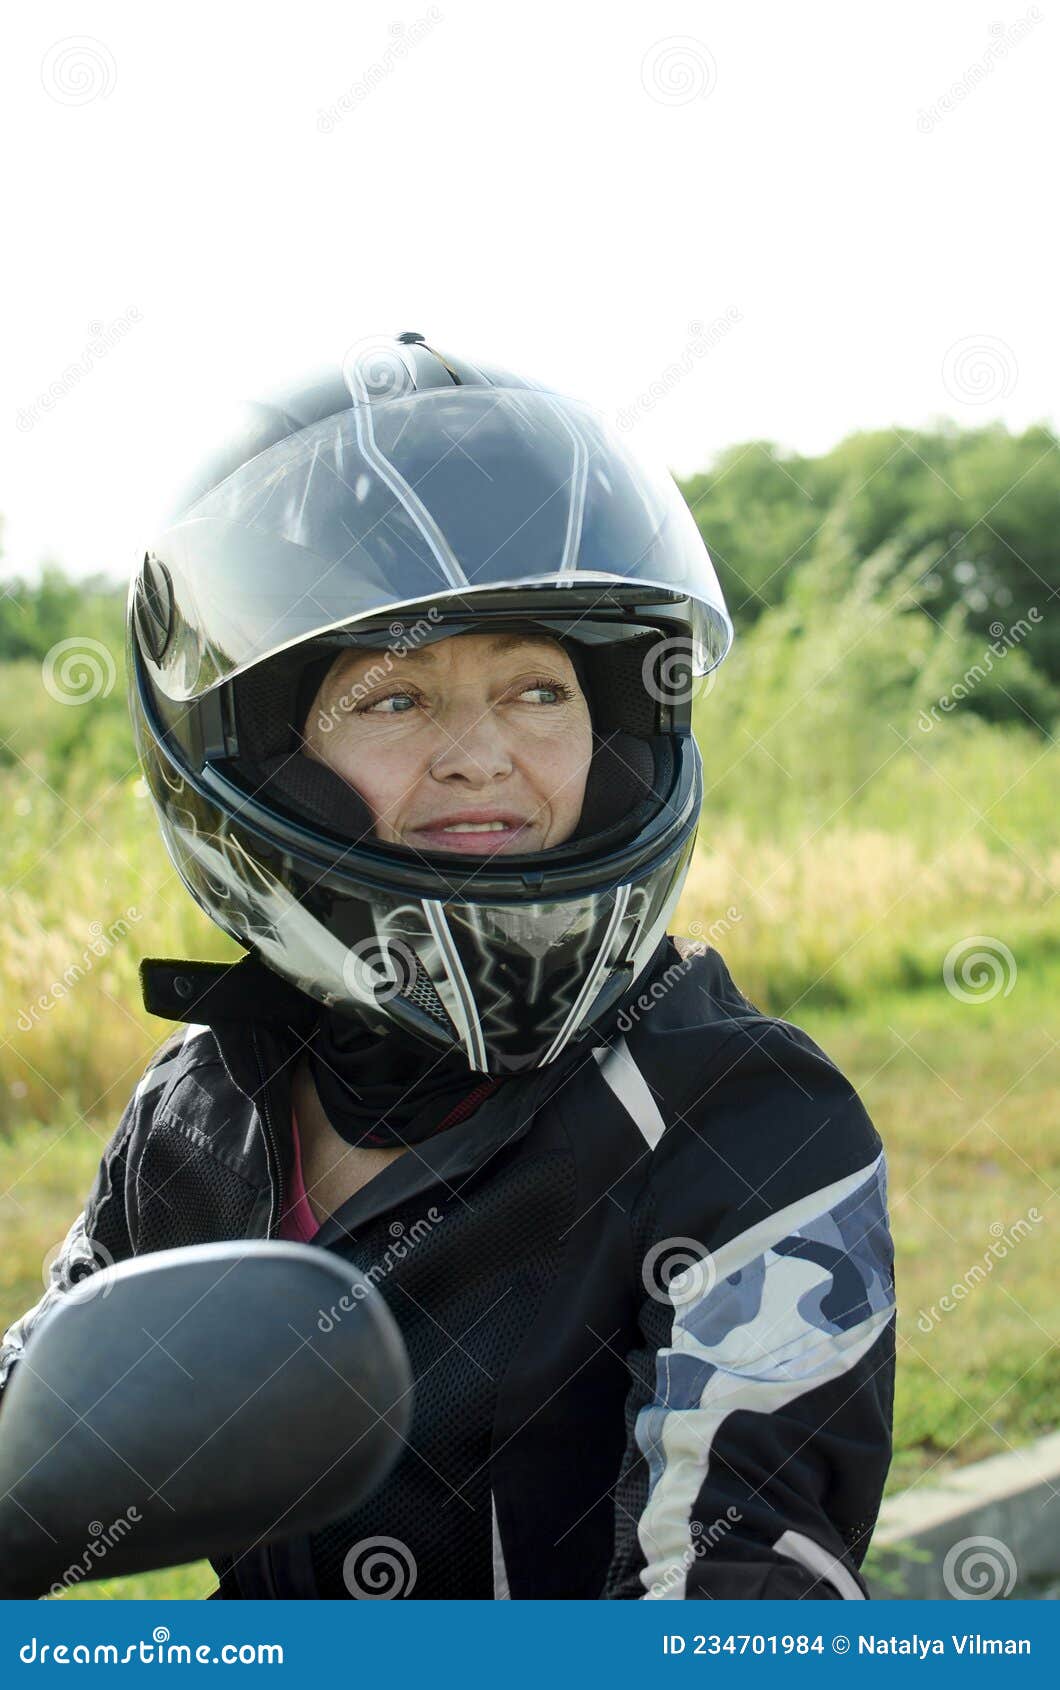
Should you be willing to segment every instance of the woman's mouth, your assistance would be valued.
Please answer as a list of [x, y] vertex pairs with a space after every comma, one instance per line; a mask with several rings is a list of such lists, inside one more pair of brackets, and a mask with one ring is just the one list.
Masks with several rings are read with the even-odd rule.
[[490, 855], [517, 845], [524, 849], [529, 848], [528, 837], [530, 830], [525, 818], [495, 812], [483, 814], [464, 814], [435, 818], [422, 826], [408, 830], [409, 841], [418, 845], [421, 849], [458, 851], [465, 854]]

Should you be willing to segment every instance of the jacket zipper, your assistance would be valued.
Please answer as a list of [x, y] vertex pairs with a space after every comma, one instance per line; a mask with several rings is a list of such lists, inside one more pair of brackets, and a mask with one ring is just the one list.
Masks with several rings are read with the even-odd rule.
[[252, 1038], [261, 1086], [255, 1100], [262, 1123], [272, 1188], [268, 1229], [268, 1238], [274, 1238], [278, 1232], [279, 1220], [283, 1212], [284, 1184], [282, 1163], [269, 1109], [268, 1098], [268, 1082], [258, 1039], [257, 1029], [253, 1028]]
[[[268, 1235], [270, 1239], [276, 1236], [283, 1211], [284, 1184], [282, 1163], [277, 1140], [269, 1110], [267, 1077], [256, 1028], [252, 1028], [252, 1039], [259, 1076], [261, 1083], [255, 1102], [262, 1122], [271, 1182], [270, 1208]], [[270, 1544], [259, 1545], [259, 1568], [267, 1586], [269, 1599], [279, 1599], [280, 1594]]]

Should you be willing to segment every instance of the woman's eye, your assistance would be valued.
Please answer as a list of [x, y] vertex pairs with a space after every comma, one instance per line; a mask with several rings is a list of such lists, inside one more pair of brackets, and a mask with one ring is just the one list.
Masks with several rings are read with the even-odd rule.
[[529, 698], [533, 703], [556, 704], [570, 696], [567, 688], [559, 684], [541, 681], [534, 683], [520, 691], [519, 698]]
[[389, 714], [404, 713], [415, 706], [415, 699], [408, 693], [401, 692], [388, 695], [365, 707], [373, 713]]

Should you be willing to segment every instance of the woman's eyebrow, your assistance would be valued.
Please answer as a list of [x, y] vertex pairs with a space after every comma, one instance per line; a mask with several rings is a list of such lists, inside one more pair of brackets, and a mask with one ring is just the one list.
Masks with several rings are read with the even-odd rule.
[[497, 652], [503, 652], [517, 646], [528, 645], [538, 647], [556, 648], [558, 643], [545, 636], [527, 635], [511, 632], [489, 636]]
[[[421, 647], [405, 651], [399, 656], [392, 655], [384, 648], [365, 650], [358, 654], [359, 658], [365, 661], [370, 671], [378, 662], [390, 656], [392, 666], [416, 663], [425, 659], [434, 660], [433, 645], [438, 642], [431, 642]], [[528, 646], [562, 651], [558, 644], [545, 636], [525, 635], [515, 632], [485, 634], [497, 654], [501, 654], [515, 647]]]

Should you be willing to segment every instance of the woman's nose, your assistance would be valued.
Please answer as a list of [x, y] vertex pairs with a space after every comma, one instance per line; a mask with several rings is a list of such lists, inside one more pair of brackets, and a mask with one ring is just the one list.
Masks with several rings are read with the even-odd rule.
[[439, 744], [430, 764], [431, 777], [440, 781], [463, 781], [474, 788], [487, 786], [511, 773], [513, 762], [500, 725], [488, 706], [478, 705], [471, 709], [449, 712], [436, 721]]

